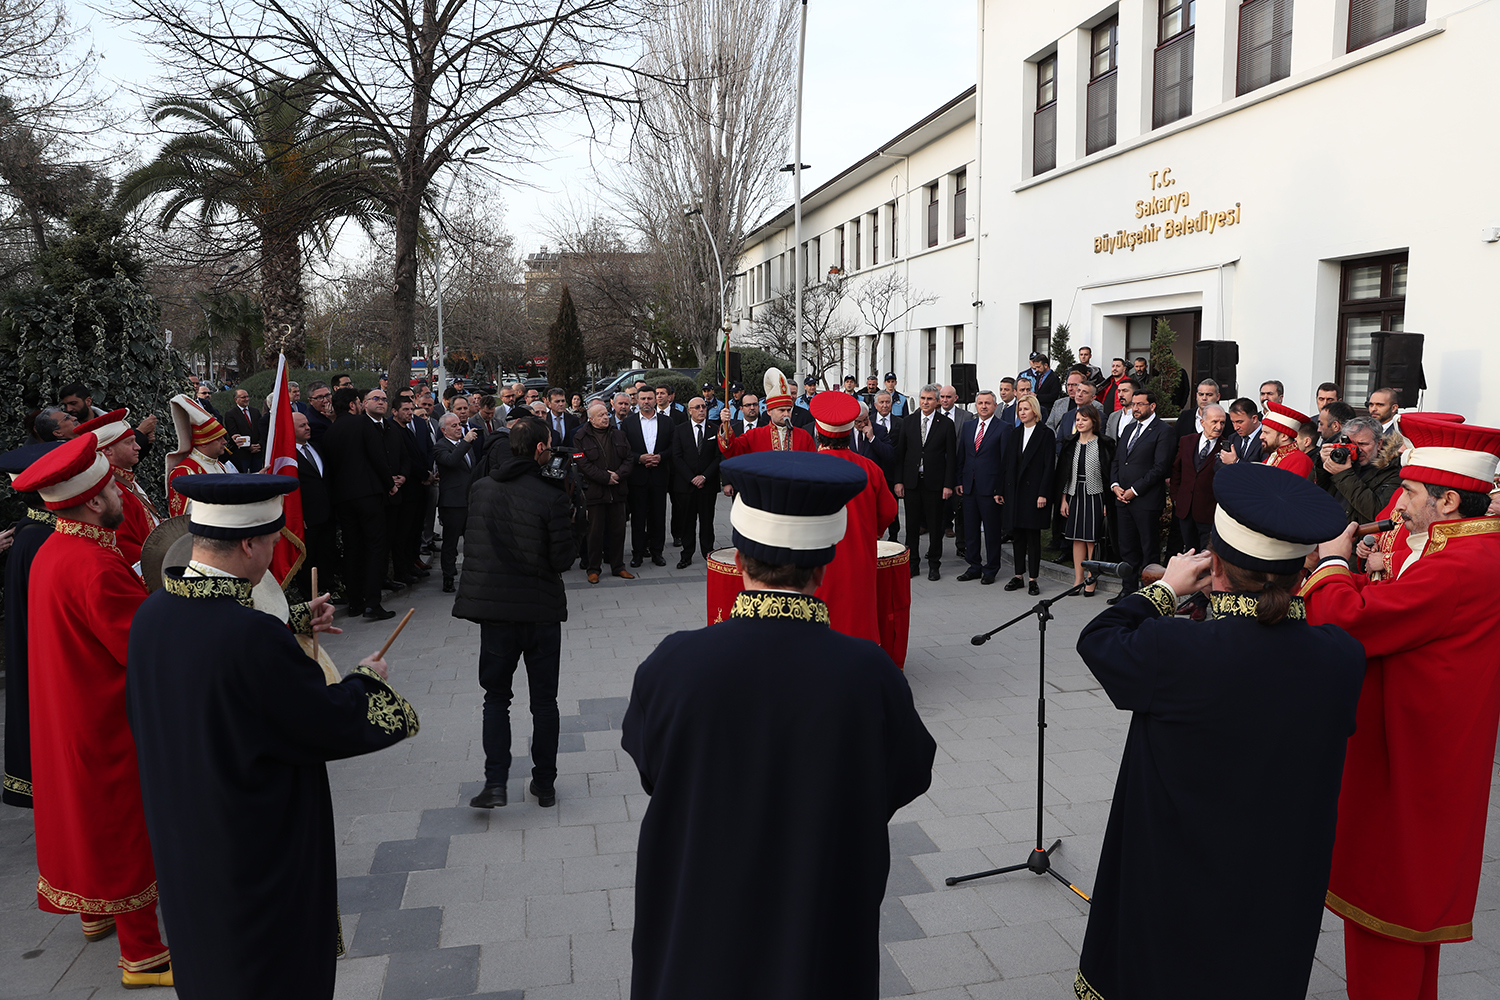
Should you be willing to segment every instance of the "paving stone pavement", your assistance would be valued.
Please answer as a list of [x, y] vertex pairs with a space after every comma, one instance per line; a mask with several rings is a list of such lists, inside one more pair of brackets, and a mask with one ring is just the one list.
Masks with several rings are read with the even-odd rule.
[[[704, 573], [701, 556], [688, 571], [645, 566], [636, 582], [608, 579], [591, 588], [577, 568], [567, 574], [571, 616], [563, 634], [558, 805], [544, 810], [524, 794], [530, 726], [525, 685], [520, 682], [512, 712], [515, 754], [508, 807], [485, 811], [465, 806], [482, 784], [481, 697], [476, 678], [479, 628], [450, 616], [452, 603], [433, 580], [387, 601], [389, 608], [418, 611], [389, 655], [393, 682], [421, 713], [419, 736], [384, 752], [329, 765], [338, 840], [339, 894], [349, 955], [338, 963], [338, 1000], [423, 1000], [456, 997], [514, 1000], [627, 1000], [629, 993], [636, 843], [647, 800], [630, 759], [619, 749], [620, 726], [635, 667], [667, 632], [704, 625]], [[917, 996], [943, 1000], [1068, 998], [1087, 916], [1087, 905], [1052, 879], [1021, 873], [945, 888], [944, 877], [1023, 862], [1034, 840], [1038, 629], [1027, 620], [976, 649], [968, 638], [1028, 609], [1025, 595], [953, 580], [963, 567], [950, 553], [942, 582], [915, 580], [907, 676], [921, 713], [939, 745], [931, 790], [895, 815], [890, 828], [892, 864], [880, 925], [882, 997]], [[1048, 631], [1045, 838], [1063, 840], [1056, 866], [1085, 891], [1091, 889], [1128, 717], [1111, 706], [1072, 648], [1080, 627], [1103, 607], [1102, 599], [1061, 601]], [[0, 821], [0, 997], [102, 998], [120, 996], [114, 939], [85, 946], [75, 918], [42, 913], [36, 908], [33, 835], [29, 811], [3, 807]], [[1500, 826], [1494, 794], [1474, 942], [1444, 947], [1441, 1000], [1500, 996]], [[1344, 996], [1341, 925], [1326, 914], [1308, 996], [1323, 1000]], [[325, 645], [344, 670], [381, 645], [389, 626], [356, 621]], [[1233, 920], [1230, 914], [1208, 906], [1183, 918]], [[719, 538], [728, 540], [727, 504], [719, 505]], [[1063, 589], [1047, 581], [1044, 596]]]

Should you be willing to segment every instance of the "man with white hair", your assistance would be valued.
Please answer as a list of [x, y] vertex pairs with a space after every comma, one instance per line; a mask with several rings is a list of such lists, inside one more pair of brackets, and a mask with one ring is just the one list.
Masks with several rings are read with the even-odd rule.
[[455, 593], [456, 563], [458, 540], [464, 532], [467, 516], [468, 494], [475, 464], [475, 446], [480, 437], [478, 429], [466, 426], [457, 414], [449, 412], [439, 420], [439, 435], [434, 444], [434, 459], [439, 472], [438, 512], [442, 529], [440, 560], [444, 593]]

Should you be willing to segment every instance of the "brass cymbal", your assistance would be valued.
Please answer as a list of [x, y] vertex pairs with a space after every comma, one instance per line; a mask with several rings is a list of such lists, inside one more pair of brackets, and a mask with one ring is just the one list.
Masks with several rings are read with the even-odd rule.
[[165, 569], [169, 567], [182, 568], [187, 566], [191, 558], [192, 537], [189, 533], [189, 515], [183, 514], [163, 520], [151, 533], [142, 545], [141, 571], [149, 592], [162, 588]]

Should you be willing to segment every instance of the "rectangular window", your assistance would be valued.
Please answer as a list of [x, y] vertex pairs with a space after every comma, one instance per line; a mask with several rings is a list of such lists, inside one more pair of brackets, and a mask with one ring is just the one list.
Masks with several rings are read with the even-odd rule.
[[937, 328], [929, 328], [924, 331], [926, 343], [926, 383], [934, 385], [937, 381]]
[[1421, 24], [1425, 21], [1426, 0], [1350, 0], [1349, 17], [1348, 51], [1359, 49], [1381, 39]]
[[959, 171], [954, 176], [953, 215], [953, 239], [963, 238], [966, 234], [966, 171]]
[[1036, 92], [1036, 107], [1033, 124], [1033, 176], [1055, 168], [1057, 148], [1056, 117], [1057, 83], [1057, 59], [1055, 54], [1043, 59], [1036, 64], [1037, 81]]
[[956, 364], [964, 363], [964, 325], [955, 325], [950, 328], [951, 346], [951, 363]]
[[863, 261], [862, 250], [862, 225], [861, 220], [855, 220], [850, 223], [852, 228], [851, 251], [851, 258], [852, 270], [857, 271], [861, 269]]
[[840, 273], [844, 273], [846, 269], [845, 252], [845, 241], [843, 228], [841, 227], [833, 231], [833, 236], [836, 243], [836, 265]]
[[899, 222], [898, 205], [895, 201], [888, 205], [889, 219], [890, 258], [895, 259], [899, 257]]
[[879, 263], [880, 243], [880, 211], [878, 210], [869, 214], [871, 230], [871, 265], [873, 266]]
[[1087, 94], [1086, 152], [1090, 154], [1113, 146], [1116, 141], [1116, 124], [1118, 65], [1118, 18], [1111, 18], [1092, 30], [1090, 77]]
[[1051, 300], [1036, 303], [1032, 305], [1032, 320], [1033, 336], [1031, 351], [1045, 354], [1049, 351], [1051, 335]]
[[1243, 0], [1239, 13], [1239, 44], [1237, 86], [1237, 95], [1246, 94], [1290, 75], [1293, 10], [1293, 0]]
[[1158, 128], [1192, 114], [1193, 71], [1196, 0], [1159, 0], [1159, 39], [1156, 51], [1153, 98], [1153, 128]]
[[1343, 266], [1341, 280], [1338, 347], [1339, 365], [1336, 377], [1342, 386], [1346, 400], [1364, 400], [1372, 390], [1380, 387], [1371, 384], [1371, 333], [1379, 331], [1403, 331], [1408, 268], [1408, 253], [1402, 252], [1383, 256], [1346, 261]]
[[939, 215], [938, 184], [932, 184], [927, 187], [928, 200], [927, 211], [928, 247], [937, 246], [939, 241]]

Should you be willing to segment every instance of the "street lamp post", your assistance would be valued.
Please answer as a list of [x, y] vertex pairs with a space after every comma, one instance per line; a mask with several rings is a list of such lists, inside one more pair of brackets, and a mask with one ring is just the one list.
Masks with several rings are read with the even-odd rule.
[[720, 328], [724, 336], [724, 362], [721, 373], [724, 384], [724, 399], [728, 399], [728, 389], [729, 349], [728, 336], [730, 329], [730, 323], [728, 317], [728, 287], [725, 282], [722, 261], [715, 239], [700, 206], [686, 211], [684, 217], [698, 216], [704, 228], [714, 255], [719, 283], [718, 305], [721, 311]]
[[[445, 232], [444, 218], [447, 204], [457, 179], [456, 175], [447, 188], [437, 214], [437, 236], [435, 250], [436, 294], [437, 300], [436, 321], [437, 327], [438, 377], [434, 387], [435, 399], [441, 406], [447, 380], [446, 372], [442, 300], [443, 279], [442, 260], [443, 247], [442, 243]], [[465, 151], [458, 159], [459, 166], [464, 165], [470, 155], [483, 155], [490, 147], [478, 146]]]
[[802, 148], [802, 119], [806, 24], [807, 20], [807, 0], [802, 0], [799, 31], [793, 161], [792, 168], [794, 191], [794, 227], [793, 278], [795, 293], [794, 303], [795, 359], [795, 381], [803, 379], [803, 332], [802, 323], [803, 301], [803, 283], [797, 272], [806, 270], [801, 238], [801, 219], [802, 199], [801, 194]]

